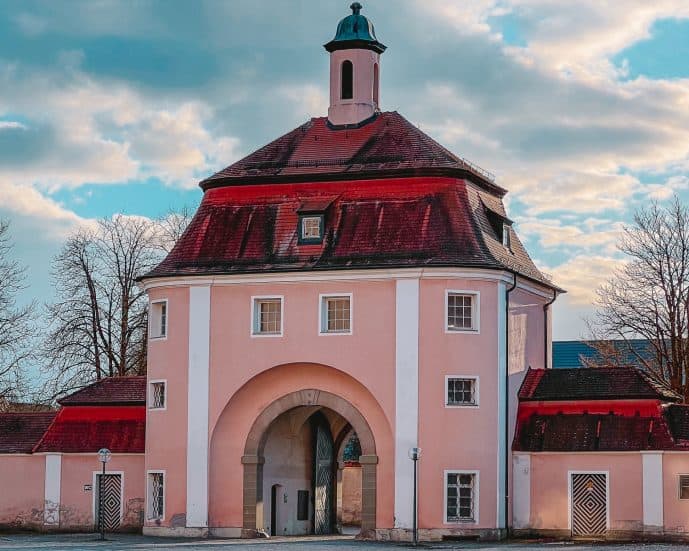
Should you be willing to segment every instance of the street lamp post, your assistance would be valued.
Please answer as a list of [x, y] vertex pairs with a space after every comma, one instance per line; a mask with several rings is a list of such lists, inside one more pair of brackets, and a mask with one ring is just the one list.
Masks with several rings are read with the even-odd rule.
[[412, 461], [414, 466], [413, 489], [413, 543], [416, 547], [418, 543], [418, 530], [417, 523], [418, 517], [417, 494], [417, 463], [421, 456], [422, 452], [421, 448], [417, 447], [413, 447], [409, 449], [409, 456]]
[[98, 522], [100, 533], [100, 540], [105, 540], [105, 528], [103, 516], [103, 486], [106, 469], [106, 465], [111, 459], [111, 454], [110, 450], [106, 448], [99, 449], [98, 456], [99, 460], [102, 464], [102, 474], [99, 481], [98, 490]]

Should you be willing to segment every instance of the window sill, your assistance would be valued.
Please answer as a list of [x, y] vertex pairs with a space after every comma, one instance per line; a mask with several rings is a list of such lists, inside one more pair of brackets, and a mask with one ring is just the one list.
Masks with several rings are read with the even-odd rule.
[[445, 403], [445, 408], [451, 409], [464, 408], [477, 409], [479, 408], [479, 404], [449, 404]]
[[159, 336], [150, 336], [148, 340], [151, 341], [163, 341], [167, 340], [168, 336], [166, 335], [163, 335]]
[[445, 329], [445, 333], [448, 334], [480, 334], [480, 330], [478, 329], [455, 329], [447, 327]]
[[452, 520], [448, 519], [446, 520], [445, 520], [444, 524], [451, 525], [456, 525], [460, 524], [462, 525], [473, 524], [477, 524], [477, 521], [473, 519], [462, 519]]
[[351, 335], [354, 333], [351, 331], [321, 331], [320, 333], [319, 331], [319, 336], [344, 336]]
[[166, 411], [166, 406], [164, 407], [147, 407], [148, 411]]
[[283, 333], [252, 333], [251, 336], [253, 338], [270, 338], [283, 337]]

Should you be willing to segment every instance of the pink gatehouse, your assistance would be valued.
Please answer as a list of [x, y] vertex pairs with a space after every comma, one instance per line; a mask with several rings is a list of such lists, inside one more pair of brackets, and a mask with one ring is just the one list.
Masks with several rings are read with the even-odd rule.
[[[380, 111], [381, 60], [386, 49], [356, 1], [325, 48], [330, 56], [330, 105], [327, 117], [316, 117], [200, 183], [204, 198], [191, 223], [168, 257], [139, 282], [149, 295], [150, 336], [147, 380], [103, 380], [62, 401], [58, 414], [0, 415], [0, 488], [0, 524], [44, 529], [85, 530], [94, 527], [99, 484], [97, 449], [110, 446], [114, 454], [108, 473], [108, 524], [112, 529], [138, 527], [153, 535], [241, 537], [338, 533], [352, 528], [365, 538], [408, 541], [416, 524], [422, 540], [464, 537], [499, 539], [509, 534], [603, 537], [681, 537], [689, 535], [689, 411], [672, 392], [635, 370], [551, 370], [550, 306], [562, 291], [533, 264], [504, 208], [504, 190], [489, 173], [444, 148], [397, 112]], [[421, 448], [418, 462], [409, 458], [413, 448]]]

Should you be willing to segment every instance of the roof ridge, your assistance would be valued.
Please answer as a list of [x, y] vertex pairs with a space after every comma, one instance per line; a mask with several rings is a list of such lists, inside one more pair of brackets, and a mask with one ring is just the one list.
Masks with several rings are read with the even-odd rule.
[[58, 418], [63, 409], [60, 409], [55, 415], [51, 422], [47, 426], [40, 438], [32, 448], [30, 453], [35, 453], [43, 442], [46, 436], [57, 421]]

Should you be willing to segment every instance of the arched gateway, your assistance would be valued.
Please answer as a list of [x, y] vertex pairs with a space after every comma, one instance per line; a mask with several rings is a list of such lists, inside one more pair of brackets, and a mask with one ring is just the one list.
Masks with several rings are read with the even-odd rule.
[[[365, 418], [350, 402], [332, 393], [316, 389], [304, 389], [287, 394], [271, 403], [255, 420], [248, 435], [242, 457], [243, 471], [243, 534], [250, 537], [262, 528], [267, 514], [264, 496], [264, 479], [265, 451], [271, 427], [281, 416], [290, 412], [301, 418], [301, 422], [316, 418], [313, 462], [314, 466], [313, 532], [326, 533], [331, 531], [333, 512], [335, 478], [327, 470], [332, 469], [337, 458], [333, 456], [334, 443], [354, 430], [358, 436], [362, 453], [359, 459], [362, 470], [361, 509], [361, 529], [364, 533], [375, 529], [376, 517], [376, 472], [378, 460], [374, 436]], [[271, 525], [275, 534], [276, 510], [276, 499], [271, 499]], [[331, 432], [326, 420], [328, 412], [335, 414], [332, 426], [336, 427], [337, 435]], [[329, 465], [322, 463], [328, 460], [328, 453], [323, 450], [329, 446]]]

